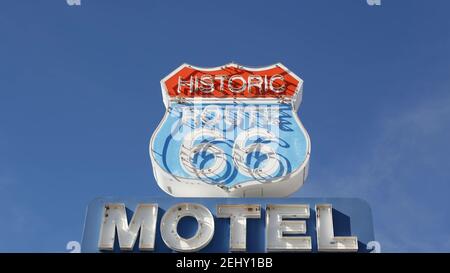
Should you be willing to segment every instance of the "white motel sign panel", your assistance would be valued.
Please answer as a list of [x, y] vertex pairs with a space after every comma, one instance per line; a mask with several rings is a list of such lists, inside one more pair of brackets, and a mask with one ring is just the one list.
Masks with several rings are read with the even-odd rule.
[[88, 207], [82, 245], [82, 252], [130, 252], [281, 252], [369, 252], [368, 245], [374, 238], [371, 212], [367, 203], [359, 199], [343, 198], [272, 198], [268, 200], [249, 198], [179, 198], [97, 198]]
[[311, 146], [311, 141], [297, 114], [302, 97], [303, 81], [283, 65], [279, 64], [260, 68], [250, 68], [235, 64], [230, 64], [214, 68], [200, 68], [185, 64], [161, 80], [162, 96], [166, 112], [151, 138], [149, 148], [155, 183], [166, 193], [168, 197], [136, 198], [97, 198], [88, 206], [82, 244], [82, 252], [149, 252], [369, 252], [374, 242], [374, 237], [370, 207], [363, 200], [348, 198], [283, 198], [297, 191], [304, 183], [308, 174]]

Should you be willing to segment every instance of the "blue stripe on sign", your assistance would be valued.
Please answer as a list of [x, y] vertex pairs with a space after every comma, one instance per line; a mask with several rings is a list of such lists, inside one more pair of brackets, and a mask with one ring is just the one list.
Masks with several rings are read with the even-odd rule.
[[[298, 123], [291, 105], [285, 104], [263, 104], [255, 105], [241, 104], [237, 105], [231, 104], [174, 104], [170, 109], [163, 124], [160, 126], [151, 149], [157, 164], [167, 172], [179, 177], [197, 179], [192, 173], [187, 172], [186, 168], [182, 166], [179, 155], [183, 141], [196, 129], [202, 128], [209, 129], [219, 132], [224, 139], [208, 136], [193, 140], [193, 145], [209, 142], [224, 152], [226, 160], [226, 166], [216, 175], [207, 179], [209, 183], [218, 184], [229, 187], [255, 179], [239, 172], [233, 162], [233, 146], [238, 135], [253, 128], [266, 129], [276, 136], [275, 140], [269, 140], [258, 137], [251, 138], [246, 141], [246, 146], [255, 143], [260, 143], [270, 147], [277, 153], [279, 164], [266, 178], [274, 178], [287, 175], [299, 168], [305, 160], [307, 155], [307, 140], [303, 131]], [[193, 157], [192, 161], [195, 168], [202, 169], [211, 167], [215, 159], [214, 154], [209, 151], [205, 151]], [[262, 167], [267, 163], [266, 156], [258, 152], [247, 154], [243, 160], [248, 168], [254, 169]], [[204, 110], [210, 107], [218, 107], [218, 112], [209, 112]], [[203, 121], [213, 121], [217, 117], [217, 123], [211, 124]], [[259, 110], [254, 112], [249, 111], [253, 106]], [[229, 121], [235, 122], [234, 126]]]

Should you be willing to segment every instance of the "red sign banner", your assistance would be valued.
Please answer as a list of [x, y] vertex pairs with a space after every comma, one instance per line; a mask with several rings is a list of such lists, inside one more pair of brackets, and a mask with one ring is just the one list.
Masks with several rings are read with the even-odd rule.
[[170, 98], [241, 98], [295, 98], [297, 94], [301, 90], [302, 80], [281, 64], [277, 64], [262, 68], [249, 68], [233, 63], [224, 66], [213, 68], [200, 68], [185, 64], [181, 66], [161, 81], [162, 88]]

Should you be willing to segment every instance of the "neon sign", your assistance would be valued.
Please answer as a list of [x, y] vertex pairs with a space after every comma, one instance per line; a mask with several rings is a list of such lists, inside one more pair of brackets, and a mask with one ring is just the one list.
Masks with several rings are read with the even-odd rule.
[[[301, 102], [303, 81], [281, 64], [260, 68], [248, 68], [233, 63], [221, 67], [205, 69], [186, 65], [181, 66], [161, 81], [163, 100], [167, 111], [151, 138], [149, 149], [155, 180], [163, 191], [178, 198], [100, 198], [93, 201], [88, 208], [82, 246], [82, 252], [126, 251], [187, 252], [368, 252], [370, 247], [375, 245], [370, 207], [364, 201], [350, 198], [277, 198], [265, 199], [259, 197], [284, 197], [298, 190], [307, 178], [311, 146], [309, 137], [296, 113]], [[193, 218], [194, 222], [188, 225], [182, 224], [185, 218]], [[191, 235], [181, 234], [186, 231], [194, 231]], [[215, 197], [245, 197], [241, 198], [219, 198]]]
[[[179, 252], [356, 252], [368, 252], [367, 247], [374, 239], [371, 214], [368, 204], [362, 200], [349, 198], [272, 198], [266, 201], [252, 198], [233, 198], [229, 199], [219, 198], [148, 198], [98, 198], [89, 204], [82, 246], [82, 252], [126, 251]], [[193, 221], [186, 221], [192, 217]]]
[[150, 147], [150, 155], [157, 183], [166, 192], [177, 197], [278, 197], [287, 196], [302, 186], [307, 176], [310, 153], [310, 139], [296, 113], [301, 100], [303, 81], [281, 64], [255, 69], [245, 67], [234, 64], [229, 64], [221, 67], [205, 69], [186, 65], [181, 66], [161, 81], [164, 103], [166, 107], [166, 114], [151, 138]]

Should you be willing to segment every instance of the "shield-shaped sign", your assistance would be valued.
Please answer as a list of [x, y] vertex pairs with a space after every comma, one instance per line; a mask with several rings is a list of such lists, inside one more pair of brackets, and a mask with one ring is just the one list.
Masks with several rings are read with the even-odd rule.
[[250, 68], [232, 63], [224, 66], [213, 68], [200, 68], [185, 64], [181, 66], [161, 81], [163, 98], [166, 109], [166, 113], [151, 139], [149, 150], [154, 173], [157, 183], [165, 192], [178, 197], [284, 197], [294, 192], [302, 186], [307, 176], [310, 153], [310, 139], [296, 113], [302, 97], [302, 80], [281, 64], [258, 68]]

